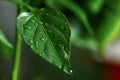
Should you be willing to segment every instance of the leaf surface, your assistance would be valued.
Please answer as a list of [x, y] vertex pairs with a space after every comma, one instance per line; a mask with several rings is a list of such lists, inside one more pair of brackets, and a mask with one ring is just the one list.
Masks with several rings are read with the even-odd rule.
[[49, 62], [55, 65], [64, 71], [69, 74], [71, 73], [69, 61], [70, 57], [70, 26], [67, 19], [66, 18], [63, 13], [56, 9], [52, 8], [43, 8], [36, 12], [35, 13], [29, 12], [30, 13], [26, 12], [21, 13], [17, 19], [17, 25], [19, 33], [21, 34], [24, 40], [27, 44], [29, 46], [30, 46], [33, 51]]

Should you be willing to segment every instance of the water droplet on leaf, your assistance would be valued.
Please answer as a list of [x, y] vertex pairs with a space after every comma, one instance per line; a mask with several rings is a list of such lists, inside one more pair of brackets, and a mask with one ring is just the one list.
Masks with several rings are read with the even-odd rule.
[[45, 40], [43, 37], [42, 40]]
[[25, 36], [22, 37], [25, 38]]
[[57, 67], [61, 69], [61, 66], [59, 66]]
[[33, 23], [36, 21], [32, 20]]
[[38, 44], [38, 42], [35, 43]]
[[66, 22], [63, 24], [68, 24]]
[[41, 54], [38, 55], [41, 56]]
[[30, 42], [33, 43], [32, 39]]
[[39, 22], [42, 24], [43, 24], [43, 22]]
[[70, 68], [68, 64], [64, 64], [62, 67], [63, 71], [70, 75], [73, 73], [72, 69]]
[[73, 70], [71, 68], [70, 73], [73, 73]]
[[30, 29], [30, 27], [27, 28]]
[[31, 48], [33, 48], [33, 45], [31, 45]]
[[60, 14], [58, 11], [57, 14]]
[[36, 42], [36, 46], [38, 46], [38, 42]]

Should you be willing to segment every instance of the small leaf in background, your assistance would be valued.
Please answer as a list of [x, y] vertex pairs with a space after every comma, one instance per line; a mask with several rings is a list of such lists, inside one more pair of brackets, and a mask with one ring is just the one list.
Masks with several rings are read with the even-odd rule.
[[[109, 44], [118, 37], [120, 30], [120, 0], [113, 1], [111, 0], [110, 2], [106, 2], [106, 4], [104, 5], [108, 5], [103, 8], [103, 10], [98, 14], [102, 14], [97, 16], [99, 16], [102, 18], [95, 18], [95, 21], [94, 20], [93, 23], [94, 25], [95, 23], [97, 28], [95, 29], [96, 33], [96, 36], [99, 44], [100, 50], [103, 54], [104, 52], [104, 51]], [[96, 21], [98, 22], [97, 24], [94, 22]]]
[[28, 46], [30, 46], [33, 51], [46, 60], [51, 63], [55, 65], [64, 71], [69, 74], [71, 74], [70, 63], [69, 64], [70, 54], [70, 26], [67, 19], [66, 18], [63, 13], [56, 9], [52, 8], [42, 8], [37, 12], [33, 13], [29, 12], [24, 12], [19, 15], [17, 19], [17, 27], [19, 32], [23, 37], [24, 41], [26, 42]]
[[105, 2], [105, 0], [87, 0], [85, 3], [85, 4], [90, 12], [94, 14], [98, 14], [101, 10]]
[[0, 54], [3, 58], [8, 59], [11, 55], [11, 51], [12, 53], [13, 48], [12, 44], [7, 40], [3, 32], [0, 30]]

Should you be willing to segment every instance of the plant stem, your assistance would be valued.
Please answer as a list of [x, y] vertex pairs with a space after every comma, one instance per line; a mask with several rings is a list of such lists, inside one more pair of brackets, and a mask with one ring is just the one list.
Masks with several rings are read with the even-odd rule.
[[15, 55], [13, 67], [12, 78], [12, 80], [20, 80], [18, 79], [19, 77], [19, 72], [20, 64], [21, 52], [22, 40], [21, 36], [17, 33], [16, 46], [15, 51]]

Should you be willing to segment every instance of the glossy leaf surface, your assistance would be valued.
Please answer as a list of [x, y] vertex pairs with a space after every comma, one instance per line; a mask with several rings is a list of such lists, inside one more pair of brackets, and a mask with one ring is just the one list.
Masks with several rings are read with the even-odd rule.
[[20, 14], [18, 18], [17, 19], [17, 25], [19, 33], [21, 34], [24, 40], [27, 44], [29, 46], [30, 46], [33, 51], [49, 62], [55, 65], [61, 69], [63, 69], [66, 73], [70, 74], [71, 73], [69, 61], [70, 55], [70, 26], [66, 18], [63, 13], [62, 14], [59, 10], [52, 8], [43, 8], [37, 12], [33, 13], [24, 12]]

